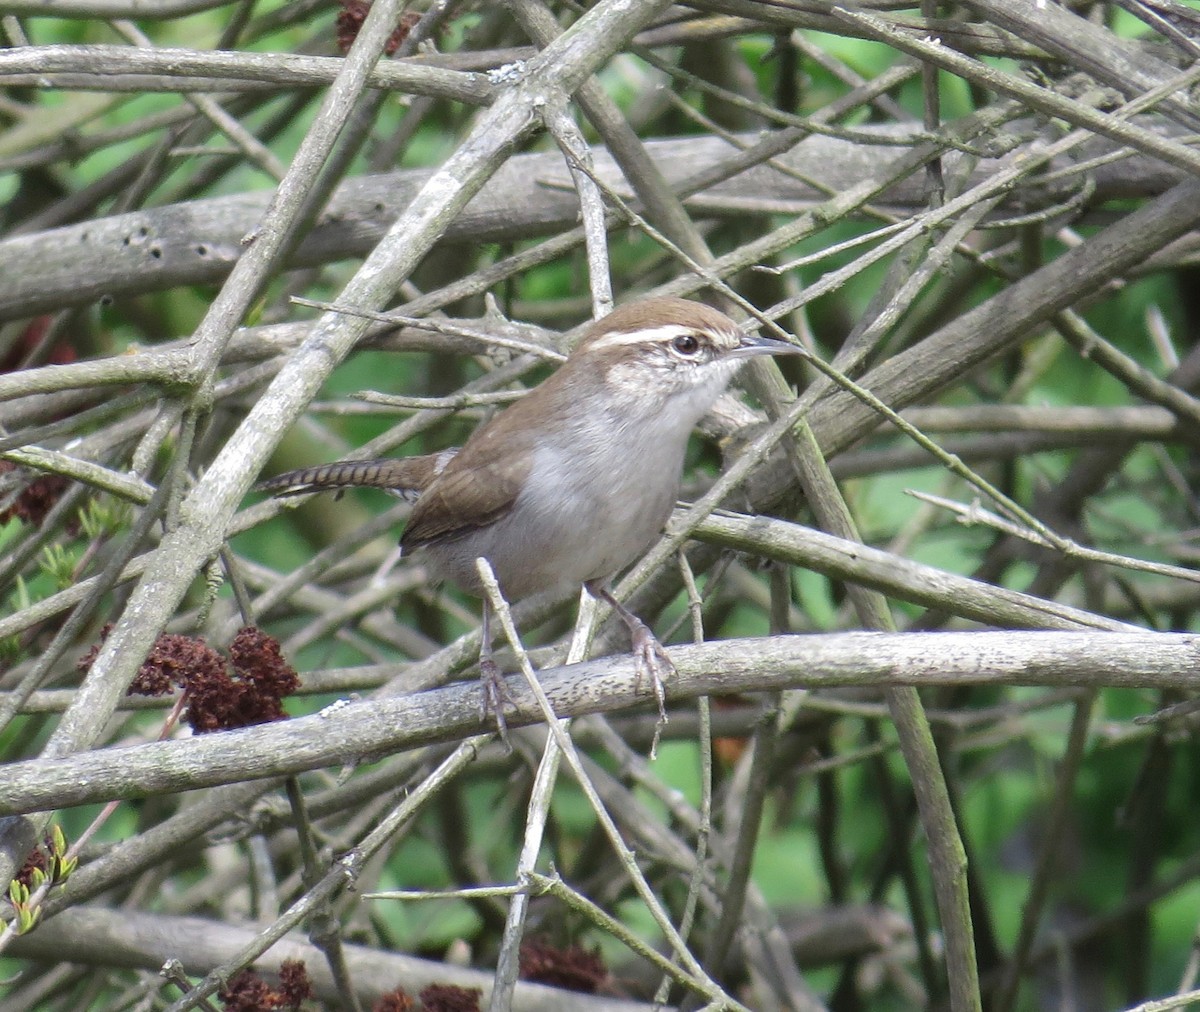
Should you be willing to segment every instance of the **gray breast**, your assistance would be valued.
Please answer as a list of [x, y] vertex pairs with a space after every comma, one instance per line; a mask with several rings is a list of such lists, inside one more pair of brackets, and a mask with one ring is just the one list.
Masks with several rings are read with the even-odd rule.
[[487, 527], [425, 549], [427, 561], [437, 574], [476, 594], [481, 591], [473, 560], [482, 555], [489, 560], [507, 597], [513, 600], [550, 590], [567, 590], [587, 581], [612, 577], [644, 552], [659, 534], [676, 499], [685, 443], [675, 444], [659, 439], [648, 445], [632, 446], [609, 440], [589, 445], [545, 445], [537, 450], [525, 486], [509, 513]]

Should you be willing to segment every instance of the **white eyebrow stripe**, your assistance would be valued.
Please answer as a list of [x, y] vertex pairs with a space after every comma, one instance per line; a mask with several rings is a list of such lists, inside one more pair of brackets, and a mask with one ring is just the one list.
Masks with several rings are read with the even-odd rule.
[[665, 342], [679, 336], [694, 333], [700, 328], [676, 324], [641, 328], [633, 330], [610, 333], [592, 342], [590, 346], [592, 350], [653, 342]]

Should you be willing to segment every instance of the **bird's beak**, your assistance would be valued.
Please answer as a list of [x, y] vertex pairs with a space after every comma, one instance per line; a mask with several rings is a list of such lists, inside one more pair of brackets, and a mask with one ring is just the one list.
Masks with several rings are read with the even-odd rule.
[[798, 354], [805, 354], [805, 349], [798, 345], [794, 345], [784, 341], [755, 335], [743, 334], [739, 344], [730, 354], [735, 358], [746, 358], [763, 355]]

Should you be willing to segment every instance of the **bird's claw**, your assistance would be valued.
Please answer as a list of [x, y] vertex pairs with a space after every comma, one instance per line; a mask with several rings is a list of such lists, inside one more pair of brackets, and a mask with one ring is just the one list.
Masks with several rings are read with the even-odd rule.
[[505, 705], [516, 705], [508, 690], [507, 682], [500, 667], [490, 657], [480, 660], [480, 673], [482, 693], [481, 706], [481, 717], [486, 720], [489, 714], [494, 716], [499, 736], [510, 753], [512, 748], [504, 715]]
[[662, 730], [668, 721], [666, 709], [665, 679], [675, 674], [676, 669], [665, 649], [647, 626], [639, 622], [639, 628], [630, 628], [635, 668], [635, 692], [640, 691], [643, 679], [648, 681], [654, 694], [658, 710], [658, 718], [650, 751], [650, 759], [655, 758]]

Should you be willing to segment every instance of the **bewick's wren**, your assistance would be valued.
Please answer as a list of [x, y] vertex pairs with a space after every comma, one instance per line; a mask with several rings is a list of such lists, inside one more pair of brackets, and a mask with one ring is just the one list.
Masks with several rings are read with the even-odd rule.
[[380, 487], [416, 501], [400, 543], [404, 551], [422, 549], [431, 572], [484, 599], [481, 656], [486, 698], [503, 730], [503, 683], [491, 658], [490, 611], [474, 561], [487, 558], [507, 599], [584, 585], [591, 594], [609, 603], [629, 628], [639, 676], [649, 676], [664, 720], [663, 676], [674, 668], [652, 631], [609, 592], [608, 581], [644, 552], [661, 532], [676, 500], [689, 433], [722, 393], [741, 364], [752, 356], [800, 352], [798, 346], [745, 334], [724, 314], [700, 304], [676, 298], [653, 298], [623, 306], [591, 325], [566, 362], [544, 382], [477, 429], [460, 450], [409, 458], [342, 462], [289, 472], [259, 486], [278, 495], [352, 486]]

